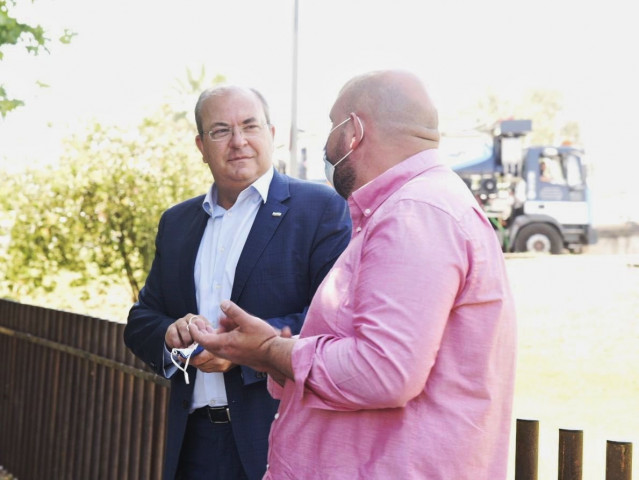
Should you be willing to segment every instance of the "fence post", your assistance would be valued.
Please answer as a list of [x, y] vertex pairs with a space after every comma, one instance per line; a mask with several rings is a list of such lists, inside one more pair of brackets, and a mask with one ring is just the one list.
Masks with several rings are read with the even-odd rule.
[[538, 476], [538, 452], [539, 422], [536, 420], [531, 420], [517, 419], [516, 432], [515, 478], [515, 480], [537, 480]]
[[606, 480], [631, 480], [632, 476], [632, 443], [628, 442], [623, 442], [607, 441], [606, 458]]
[[581, 480], [583, 467], [583, 431], [579, 430], [573, 430], [559, 429], [558, 476], [558, 480]]

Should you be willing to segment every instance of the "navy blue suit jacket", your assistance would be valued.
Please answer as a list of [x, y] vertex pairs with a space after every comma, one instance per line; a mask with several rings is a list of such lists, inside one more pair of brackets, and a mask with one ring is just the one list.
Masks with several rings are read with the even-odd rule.
[[[350, 240], [351, 223], [346, 202], [332, 189], [325, 185], [297, 180], [275, 172], [266, 202], [260, 207], [237, 265], [231, 299], [248, 312], [266, 320], [278, 328], [289, 326], [294, 334], [298, 333], [313, 295], [324, 277]], [[202, 208], [203, 195], [172, 207], [163, 214], [158, 227], [155, 258], [138, 302], [132, 307], [124, 333], [125, 344], [160, 376], [164, 374], [164, 336], [169, 325], [189, 312], [197, 313], [194, 277], [194, 265], [199, 245], [209, 217]], [[270, 425], [279, 404], [266, 391], [265, 374], [240, 365], [224, 374], [234, 436], [244, 468], [250, 479], [258, 479], [263, 476], [266, 466]], [[172, 480], [175, 476], [193, 392], [193, 382], [186, 384], [182, 374], [171, 376], [171, 384], [165, 457], [164, 478]], [[189, 378], [195, 378], [195, 368], [189, 367]]]

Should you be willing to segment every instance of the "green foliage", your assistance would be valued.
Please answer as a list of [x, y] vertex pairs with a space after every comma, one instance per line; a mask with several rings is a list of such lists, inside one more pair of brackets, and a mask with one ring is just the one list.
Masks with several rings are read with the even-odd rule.
[[[20, 22], [10, 14], [10, 7], [15, 7], [15, 0], [0, 0], [0, 62], [4, 57], [3, 48], [8, 45], [23, 45], [28, 53], [36, 55], [44, 51], [49, 53], [48, 46], [50, 39], [46, 37], [46, 31], [39, 25], [31, 25]], [[10, 98], [3, 85], [0, 85], [0, 114], [4, 118], [11, 111], [24, 104], [21, 100]], [[66, 29], [58, 41], [64, 44], [68, 44], [76, 33]]]
[[70, 43], [73, 37], [74, 37], [78, 34], [68, 29], [65, 29], [63, 33], [58, 39], [59, 42], [66, 45]]
[[156, 228], [162, 211], [180, 201], [205, 192], [211, 181], [210, 173], [200, 159], [194, 144], [195, 130], [194, 124], [163, 106], [155, 117], [145, 119], [134, 132], [94, 124], [86, 134], [76, 135], [68, 140], [63, 157], [58, 165], [9, 177], [2, 190], [5, 221], [10, 227], [10, 242], [0, 261], [0, 289], [5, 295], [18, 300], [38, 293], [45, 294], [55, 289], [61, 272], [72, 272], [75, 276], [71, 285], [81, 289], [99, 278], [104, 290], [125, 278], [130, 288], [132, 300], [136, 299], [153, 259]]
[[25, 104], [21, 100], [13, 99], [8, 98], [5, 88], [0, 84], [0, 113], [4, 118], [8, 112], [17, 108]]
[[[164, 105], [132, 130], [95, 123], [84, 132], [77, 133], [66, 140], [64, 152], [58, 163], [39, 170], [30, 170], [17, 174], [0, 171], [0, 269], [0, 296], [24, 302], [118, 319], [126, 318], [122, 299], [128, 289], [131, 299], [135, 301], [151, 265], [155, 249], [154, 241], [161, 213], [171, 205], [205, 192], [212, 182], [210, 171], [201, 160], [194, 141], [196, 130], [192, 117], [192, 95], [208, 86], [201, 75], [180, 92], [171, 104], [184, 106], [175, 108]], [[224, 77], [218, 75], [210, 84], [223, 83]]]
[[[48, 51], [46, 45], [48, 40], [45, 36], [44, 30], [40, 25], [33, 26], [19, 22], [18, 20], [10, 15], [9, 6], [15, 6], [15, 0], [0, 0], [0, 48], [6, 44], [15, 45], [20, 41], [24, 43], [26, 49], [29, 53], [38, 54], [43, 49]], [[3, 53], [0, 50], [0, 61], [3, 57]]]
[[215, 75], [207, 85], [207, 75], [205, 66], [201, 64], [199, 72], [196, 76], [191, 69], [187, 67], [186, 70], [184, 79], [176, 79], [174, 89], [180, 96], [191, 95], [199, 95], [203, 90], [209, 86], [214, 86], [226, 83], [227, 79], [224, 75], [220, 74]]

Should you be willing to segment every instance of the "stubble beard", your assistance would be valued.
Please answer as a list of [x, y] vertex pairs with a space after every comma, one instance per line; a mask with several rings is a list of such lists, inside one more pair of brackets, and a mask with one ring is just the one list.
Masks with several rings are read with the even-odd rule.
[[347, 158], [341, 166], [342, 168], [334, 172], [334, 187], [338, 194], [347, 200], [353, 191], [356, 177], [354, 169], [350, 166], [350, 158]]

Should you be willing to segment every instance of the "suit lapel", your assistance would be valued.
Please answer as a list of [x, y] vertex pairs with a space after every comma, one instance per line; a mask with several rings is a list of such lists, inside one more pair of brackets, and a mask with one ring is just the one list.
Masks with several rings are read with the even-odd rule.
[[290, 197], [288, 178], [280, 174], [276, 170], [270, 185], [267, 200], [259, 209], [238, 262], [236, 269], [231, 298], [234, 302], [238, 300], [251, 273], [289, 209], [282, 202]]
[[185, 222], [185, 229], [183, 235], [179, 267], [179, 275], [183, 298], [185, 298], [188, 312], [198, 313], [195, 288], [194, 272], [195, 262], [200, 243], [209, 217], [203, 210], [200, 201], [194, 214], [189, 223]]

